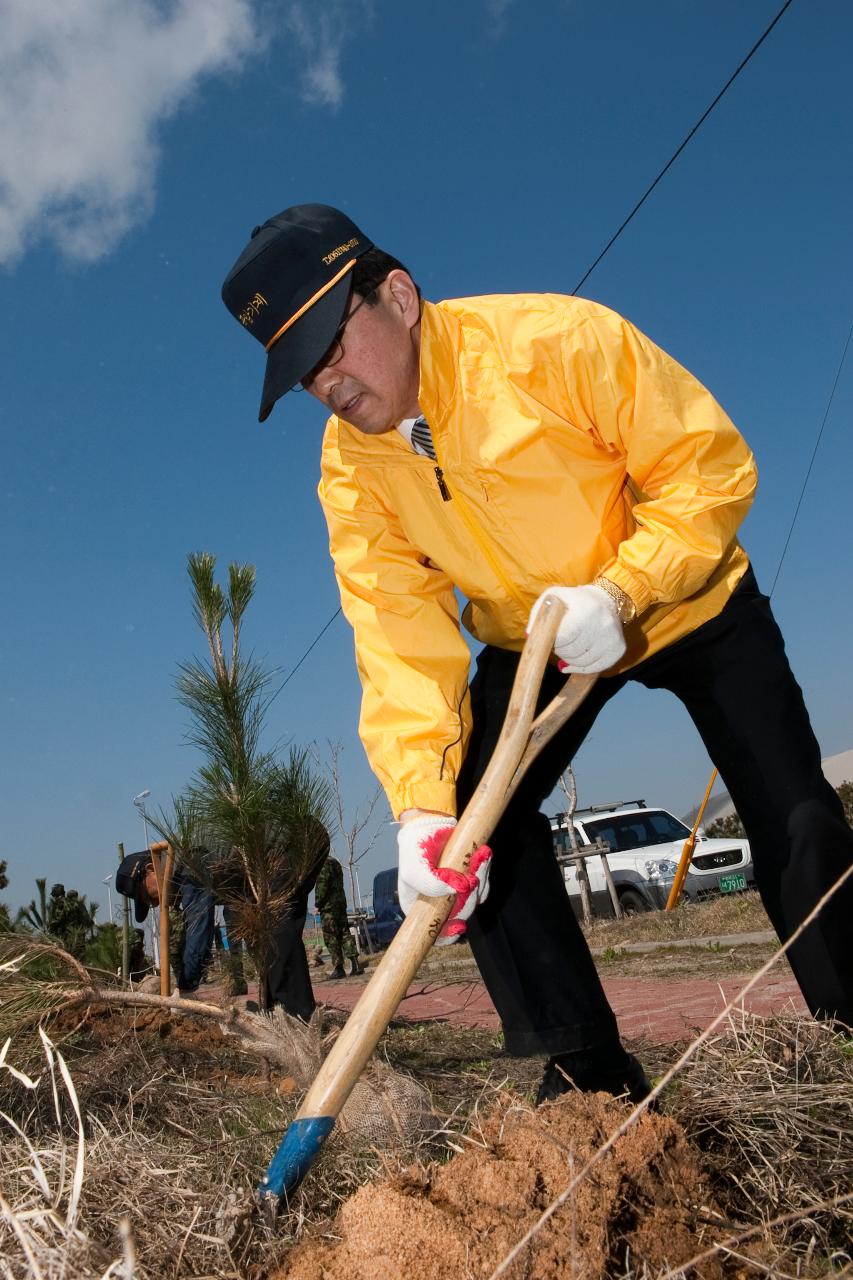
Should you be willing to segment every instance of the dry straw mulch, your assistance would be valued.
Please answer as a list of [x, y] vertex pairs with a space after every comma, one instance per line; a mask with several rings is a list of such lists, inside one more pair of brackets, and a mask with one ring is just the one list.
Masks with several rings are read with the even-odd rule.
[[730, 1215], [737, 1221], [759, 1223], [787, 1217], [771, 1234], [776, 1243], [806, 1257], [836, 1258], [840, 1266], [849, 1265], [853, 1238], [853, 1039], [830, 1025], [802, 1017], [764, 1019], [740, 1013], [731, 1015], [725, 1030], [704, 1044], [670, 1099], [669, 1106], [705, 1156]]
[[[264, 1068], [212, 1025], [190, 1029], [160, 1013], [109, 1012], [93, 1021], [66, 1051], [70, 1071], [50, 1044], [42, 1045], [40, 1066], [27, 1054], [27, 1079], [12, 1074], [15, 1044], [7, 1049], [0, 1081], [4, 1157], [0, 1186], [0, 1275], [6, 1278], [161, 1280], [165, 1277], [260, 1277], [293, 1265], [310, 1239], [329, 1252], [359, 1217], [359, 1208], [402, 1193], [413, 1208], [444, 1187], [444, 1204], [477, 1196], [477, 1177], [465, 1168], [517, 1127], [526, 1145], [516, 1186], [495, 1164], [484, 1197], [529, 1191], [526, 1210], [502, 1218], [503, 1245], [524, 1234], [533, 1214], [546, 1212], [563, 1177], [577, 1176], [593, 1144], [591, 1133], [608, 1131], [599, 1100], [575, 1097], [576, 1127], [569, 1136], [517, 1094], [498, 1093], [497, 1077], [451, 1139], [456, 1155], [436, 1161], [434, 1147], [413, 1152], [399, 1135], [382, 1151], [355, 1131], [333, 1143], [272, 1231], [254, 1211], [251, 1193], [299, 1099], [297, 1083]], [[664, 1117], [639, 1118], [634, 1136], [585, 1175], [560, 1212], [571, 1227], [574, 1252], [559, 1252], [567, 1237], [543, 1225], [543, 1240], [526, 1247], [508, 1275], [534, 1275], [523, 1259], [552, 1257], [554, 1278], [584, 1275], [579, 1259], [605, 1278], [672, 1275], [661, 1259], [687, 1261], [672, 1250], [677, 1228], [695, 1236], [695, 1255], [712, 1250], [689, 1274], [833, 1276], [849, 1274], [853, 1176], [853, 1051], [846, 1037], [806, 1018], [734, 1017], [696, 1053], [663, 1097]], [[499, 1251], [491, 1250], [481, 1268], [450, 1266], [435, 1275], [489, 1276]], [[372, 1280], [397, 1274], [377, 1267], [366, 1264]], [[605, 1110], [624, 1119], [628, 1110], [608, 1102]], [[643, 1256], [639, 1240], [661, 1245]], [[641, 1151], [652, 1152], [645, 1181]], [[463, 1212], [484, 1214], [467, 1200]]]

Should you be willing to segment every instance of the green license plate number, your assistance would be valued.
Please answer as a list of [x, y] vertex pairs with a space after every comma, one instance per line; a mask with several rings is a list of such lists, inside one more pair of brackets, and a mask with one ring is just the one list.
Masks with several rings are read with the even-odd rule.
[[721, 893], [732, 893], [746, 889], [746, 879], [744, 873], [732, 873], [719, 877], [719, 888]]

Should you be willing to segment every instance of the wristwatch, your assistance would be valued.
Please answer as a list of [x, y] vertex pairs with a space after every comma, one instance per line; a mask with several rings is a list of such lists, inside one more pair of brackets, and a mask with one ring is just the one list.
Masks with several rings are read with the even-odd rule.
[[618, 617], [624, 626], [636, 618], [637, 614], [636, 606], [632, 598], [615, 583], [605, 576], [601, 575], [594, 579], [592, 585], [601, 589], [611, 598], [616, 606]]

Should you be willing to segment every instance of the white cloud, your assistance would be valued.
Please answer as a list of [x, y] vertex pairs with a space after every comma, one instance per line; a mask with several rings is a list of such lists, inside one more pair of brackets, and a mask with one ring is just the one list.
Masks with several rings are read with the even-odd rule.
[[506, 25], [506, 17], [513, 0], [486, 0], [486, 10], [491, 23], [490, 33], [493, 38], [499, 38], [504, 32]]
[[352, 33], [353, 17], [372, 17], [372, 0], [322, 0], [311, 0], [307, 4], [300, 0], [289, 5], [286, 18], [287, 31], [294, 40], [297, 54], [302, 63], [300, 79], [300, 93], [303, 101], [310, 105], [324, 106], [336, 110], [342, 103], [345, 91], [341, 68], [343, 50]]
[[90, 261], [105, 254], [123, 234], [146, 217], [153, 204], [158, 154], [158, 126], [193, 92], [204, 77], [233, 67], [259, 43], [251, 0], [0, 0], [0, 262], [11, 262], [31, 241], [48, 236], [70, 257]]

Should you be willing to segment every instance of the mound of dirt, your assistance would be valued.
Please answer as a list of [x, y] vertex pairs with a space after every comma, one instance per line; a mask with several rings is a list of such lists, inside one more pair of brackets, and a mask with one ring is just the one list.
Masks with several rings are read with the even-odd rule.
[[[510, 1098], [489, 1113], [467, 1149], [450, 1160], [362, 1187], [343, 1205], [325, 1239], [300, 1244], [269, 1280], [444, 1280], [461, 1276], [488, 1277], [625, 1118], [625, 1108], [605, 1095], [573, 1094], [533, 1111]], [[644, 1264], [653, 1272], [683, 1264], [702, 1250], [710, 1199], [699, 1159], [676, 1121], [647, 1112], [622, 1136], [539, 1231], [505, 1274], [515, 1280], [583, 1280], [641, 1272]], [[701, 1273], [708, 1280], [724, 1275], [716, 1263], [705, 1261]], [[327, 1243], [329, 1233], [339, 1237], [339, 1243]]]
[[49, 1024], [50, 1034], [59, 1044], [65, 1036], [84, 1026], [89, 1043], [110, 1045], [130, 1034], [134, 1034], [142, 1041], [168, 1041], [177, 1048], [189, 1051], [214, 1051], [228, 1042], [217, 1022], [197, 1020], [157, 1008], [118, 1008], [105, 1005], [94, 1005], [84, 1010], [76, 1008], [62, 1010], [52, 1017]]

